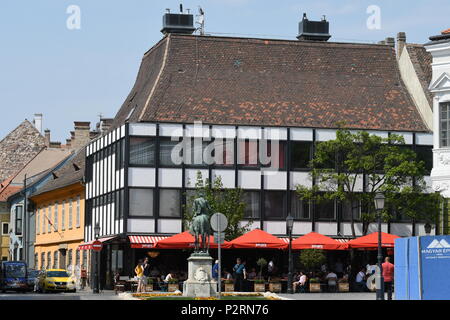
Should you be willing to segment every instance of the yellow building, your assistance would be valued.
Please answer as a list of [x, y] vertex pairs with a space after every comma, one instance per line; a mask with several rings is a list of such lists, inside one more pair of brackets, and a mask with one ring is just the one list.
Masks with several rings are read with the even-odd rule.
[[53, 173], [53, 179], [46, 184], [31, 196], [30, 200], [34, 203], [36, 219], [35, 264], [39, 270], [54, 268], [67, 269], [74, 277], [79, 278], [83, 269], [88, 270], [89, 263], [88, 250], [78, 250], [79, 245], [84, 241], [84, 223], [85, 189], [83, 183], [85, 154], [84, 149], [76, 154], [72, 160], [67, 162], [62, 168]]

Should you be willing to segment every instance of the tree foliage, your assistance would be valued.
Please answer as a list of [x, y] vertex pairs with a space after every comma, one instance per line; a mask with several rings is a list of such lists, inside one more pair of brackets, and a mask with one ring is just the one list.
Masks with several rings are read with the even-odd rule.
[[195, 199], [201, 195], [203, 195], [210, 205], [212, 210], [212, 214], [219, 212], [225, 215], [228, 220], [228, 226], [225, 232], [225, 240], [230, 241], [240, 236], [249, 231], [252, 223], [251, 219], [246, 225], [241, 226], [241, 223], [244, 217], [244, 213], [246, 205], [242, 198], [243, 194], [241, 188], [230, 189], [224, 188], [221, 178], [219, 176], [212, 182], [208, 179], [203, 180], [201, 172], [199, 170], [197, 173], [194, 192], [186, 197], [186, 203], [184, 207], [184, 215], [185, 229], [189, 229], [193, 216], [192, 206]]
[[[336, 139], [317, 143], [313, 159], [310, 163], [310, 172], [311, 178], [315, 183], [312, 188], [297, 185], [297, 192], [300, 198], [307, 201], [318, 202], [329, 200], [336, 200], [341, 203], [349, 203], [352, 207], [351, 222], [353, 235], [355, 236], [354, 221], [354, 209], [361, 211], [361, 219], [363, 223], [363, 233], [366, 234], [370, 223], [376, 220], [376, 212], [374, 206], [374, 198], [377, 193], [383, 193], [386, 199], [385, 208], [382, 212], [383, 221], [389, 221], [394, 213], [403, 215], [415, 220], [435, 221], [440, 195], [433, 193], [428, 193], [424, 178], [426, 171], [424, 161], [418, 161], [415, 151], [405, 145], [404, 139], [401, 135], [391, 134], [385, 138], [362, 131], [354, 133], [344, 129], [339, 129], [336, 133]], [[361, 192], [362, 181], [366, 181]]]
[[318, 268], [326, 261], [326, 257], [323, 251], [324, 250], [316, 249], [304, 249], [306, 250], [301, 250], [301, 252], [299, 256], [300, 262], [303, 268], [307, 271], [313, 271], [313, 270]]

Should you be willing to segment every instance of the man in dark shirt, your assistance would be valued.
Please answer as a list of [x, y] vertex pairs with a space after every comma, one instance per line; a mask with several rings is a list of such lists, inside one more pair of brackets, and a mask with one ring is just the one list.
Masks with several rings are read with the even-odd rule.
[[237, 260], [236, 264], [233, 268], [233, 270], [235, 275], [234, 280], [235, 278], [234, 286], [234, 290], [237, 291], [237, 292], [242, 290], [243, 288], [243, 283], [244, 275], [245, 265], [241, 263], [241, 259], [239, 258], [237, 258]]

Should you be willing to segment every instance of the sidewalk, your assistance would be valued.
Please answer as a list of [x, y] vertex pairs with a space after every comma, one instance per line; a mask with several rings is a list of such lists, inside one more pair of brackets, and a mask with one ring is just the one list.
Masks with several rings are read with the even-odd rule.
[[[286, 294], [277, 294], [281, 297], [291, 300], [376, 300], [376, 292], [352, 292], [346, 293], [340, 292], [342, 293], [308, 293]], [[395, 297], [393, 294], [393, 298], [395, 301]], [[387, 296], [384, 298], [387, 299]]]

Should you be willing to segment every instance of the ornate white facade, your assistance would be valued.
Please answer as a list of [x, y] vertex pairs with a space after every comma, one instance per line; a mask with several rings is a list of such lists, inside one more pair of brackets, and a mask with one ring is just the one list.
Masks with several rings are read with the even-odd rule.
[[450, 37], [441, 36], [443, 39], [432, 41], [425, 45], [426, 49], [433, 56], [432, 69], [432, 80], [429, 89], [433, 95], [433, 122], [434, 132], [433, 143], [434, 147], [433, 152], [433, 168], [431, 174], [433, 189], [441, 193], [443, 197], [450, 198], [450, 146], [441, 146], [441, 118], [440, 106], [444, 103], [450, 102]]

